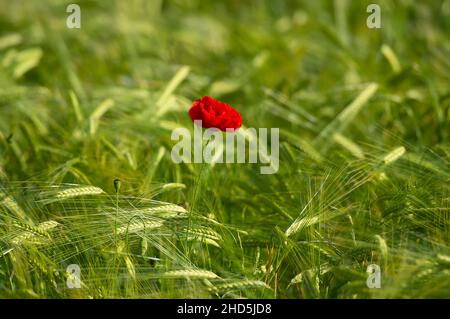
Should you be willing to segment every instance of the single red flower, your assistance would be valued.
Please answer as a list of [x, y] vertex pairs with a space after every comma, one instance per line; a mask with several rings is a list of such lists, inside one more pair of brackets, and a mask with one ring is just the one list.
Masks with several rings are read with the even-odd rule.
[[193, 121], [202, 120], [202, 128], [217, 128], [225, 132], [227, 128], [234, 131], [241, 127], [242, 123], [242, 118], [240, 113], [227, 104], [214, 99], [208, 96], [204, 96], [194, 102], [189, 110], [189, 115]]

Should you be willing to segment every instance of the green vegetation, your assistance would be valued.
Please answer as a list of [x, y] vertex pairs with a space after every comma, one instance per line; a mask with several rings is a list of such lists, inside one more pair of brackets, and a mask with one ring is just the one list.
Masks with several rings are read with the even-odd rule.
[[[81, 8], [81, 29], [66, 28], [66, 1], [1, 0], [0, 23], [0, 298], [330, 298], [450, 298], [450, 1], [377, 1], [381, 8], [382, 29], [369, 29], [366, 25], [368, 1], [223, 1], [177, 0], [77, 1]], [[207, 94], [234, 106], [242, 114], [245, 127], [280, 127], [280, 169], [276, 175], [260, 175], [259, 164], [174, 164], [170, 158], [172, 128], [193, 126], [186, 112], [193, 100]], [[81, 289], [66, 288], [66, 266], [77, 263], [81, 270]], [[381, 289], [366, 288], [368, 264], [381, 266]]]

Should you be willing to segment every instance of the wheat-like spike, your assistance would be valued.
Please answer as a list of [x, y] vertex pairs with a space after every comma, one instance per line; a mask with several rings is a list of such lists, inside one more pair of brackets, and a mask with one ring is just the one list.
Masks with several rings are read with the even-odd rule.
[[403, 146], [401, 146], [388, 153], [383, 159], [383, 161], [385, 165], [388, 165], [394, 162], [399, 159], [399, 158], [405, 154], [406, 150]]
[[354, 142], [348, 138], [336, 132], [333, 136], [334, 141], [336, 142], [346, 149], [353, 155], [357, 158], [361, 159], [364, 158], [364, 154], [360, 147]]
[[151, 207], [139, 209], [139, 212], [146, 213], [168, 212], [185, 213], [187, 213], [187, 211], [184, 207], [173, 204], [169, 204], [171, 205], [164, 205], [155, 207]]
[[182, 189], [186, 188], [186, 185], [181, 183], [167, 183], [162, 186], [162, 189], [167, 190], [178, 189]]
[[[314, 270], [312, 269], [308, 269], [298, 274], [294, 277], [291, 280], [288, 286], [290, 286], [294, 284], [299, 284], [303, 282], [304, 273], [305, 274], [309, 273], [310, 274], [314, 274]], [[331, 269], [332, 268], [327, 265], [323, 266], [322, 264], [320, 270], [320, 275], [323, 275], [331, 270]]]
[[296, 276], [292, 278], [289, 285], [301, 283], [303, 280], [303, 272], [296, 275]]
[[29, 258], [28, 260], [32, 267], [39, 270], [41, 272], [45, 274], [48, 274], [49, 272], [48, 265], [46, 265], [42, 262], [39, 260], [35, 258]]
[[221, 248], [220, 244], [216, 241], [212, 239], [204, 237], [196, 236], [190, 236], [186, 239], [189, 240], [194, 240], [199, 241], [203, 243], [211, 245], [216, 247]]
[[218, 241], [221, 241], [222, 239], [221, 235], [215, 231], [209, 228], [189, 228], [191, 229], [187, 229], [186, 231], [189, 237], [193, 236], [194, 237], [198, 236], [199, 237], [203, 237]]
[[159, 217], [157, 218], [166, 219], [184, 219], [189, 218], [189, 215], [180, 213], [178, 212], [160, 212], [162, 213], [157, 213], [154, 215]]
[[388, 255], [388, 247], [386, 242], [384, 238], [383, 238], [379, 235], [375, 235], [375, 238], [378, 240], [379, 246], [380, 251], [383, 258], [386, 262]]
[[286, 231], [286, 236], [290, 236], [295, 233], [304, 228], [317, 223], [320, 220], [320, 216], [308, 216], [301, 218], [297, 218]]
[[450, 266], [450, 256], [448, 255], [439, 254], [438, 253], [437, 258], [438, 263], [440, 263], [447, 266]]
[[[187, 218], [187, 210], [183, 207], [178, 205], [172, 204], [163, 205], [154, 207], [148, 207], [129, 209], [120, 209], [121, 213], [127, 215], [136, 215], [141, 216], [145, 214], [148, 214], [156, 216], [159, 218]], [[109, 212], [115, 212], [115, 207], [113, 211], [112, 209], [108, 209]]]
[[125, 256], [124, 258], [127, 270], [130, 276], [135, 280], [136, 278], [136, 272], [135, 267], [130, 257], [129, 256]]
[[209, 228], [189, 228], [191, 229], [186, 229], [187, 239], [190, 240], [197, 240], [204, 243], [212, 245], [216, 247], [221, 248], [220, 244], [218, 242], [222, 241], [222, 238], [220, 234], [219, 234], [215, 231]]
[[25, 213], [20, 207], [14, 200], [14, 199], [9, 196], [5, 196], [0, 202], [0, 205], [4, 206], [6, 208], [15, 213], [19, 216], [25, 216]]
[[205, 279], [212, 279], [219, 278], [219, 276], [214, 273], [210, 271], [199, 269], [189, 269], [185, 270], [179, 270], [169, 271], [162, 274], [162, 277], [169, 278], [186, 278]]
[[85, 187], [78, 187], [66, 189], [55, 194], [56, 198], [61, 199], [69, 198], [87, 195], [95, 195], [104, 193], [104, 192], [101, 188], [93, 186], [87, 186]]
[[244, 280], [240, 281], [219, 285], [217, 285], [208, 289], [208, 290], [216, 292], [219, 291], [227, 290], [242, 289], [254, 287], [259, 287], [269, 289], [271, 289], [265, 282], [257, 280]]
[[164, 222], [154, 221], [146, 221], [144, 222], [137, 220], [129, 224], [126, 224], [122, 226], [117, 229], [117, 234], [120, 235], [126, 234], [128, 228], [128, 233], [135, 233], [144, 230], [148, 230], [158, 228], [162, 226]]
[[22, 243], [27, 240], [30, 240], [34, 238], [38, 235], [39, 236], [50, 238], [50, 236], [47, 231], [59, 225], [59, 223], [55, 221], [48, 221], [41, 223], [37, 226], [32, 226], [25, 224], [21, 223], [17, 223], [15, 225], [25, 230], [16, 236], [10, 242], [15, 245], [18, 245]]
[[17, 221], [14, 224], [15, 226], [20, 228], [26, 231], [34, 233], [45, 237], [49, 237], [48, 233], [46, 231], [55, 227], [60, 224], [55, 221], [47, 221], [42, 223], [37, 226], [34, 226]]
[[288, 237], [293, 235], [299, 232], [307, 227], [309, 227], [321, 221], [325, 222], [326, 221], [336, 217], [346, 212], [343, 210], [336, 210], [330, 212], [326, 214], [324, 213], [320, 213], [319, 215], [311, 216], [299, 216], [289, 227], [286, 231], [285, 233]]
[[0, 257], [4, 256], [11, 252], [14, 248], [9, 248], [4, 251], [0, 252]]
[[47, 231], [58, 226], [59, 224], [58, 222], [50, 220], [51, 221], [46, 221], [39, 224], [37, 227], [39, 231]]

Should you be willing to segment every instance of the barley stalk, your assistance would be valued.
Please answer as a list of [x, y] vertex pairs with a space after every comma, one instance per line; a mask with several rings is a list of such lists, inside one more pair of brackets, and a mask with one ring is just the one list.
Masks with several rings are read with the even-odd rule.
[[126, 224], [118, 228], [117, 229], [117, 235], [122, 235], [127, 233], [127, 229], [128, 229], [128, 233], [135, 233], [144, 230], [149, 230], [161, 227], [164, 223], [157, 221], [145, 221], [144, 223], [140, 221], [136, 221], [129, 224]]
[[216, 274], [210, 271], [199, 269], [188, 269], [186, 270], [179, 270], [169, 271], [162, 274], [162, 277], [167, 278], [186, 278], [205, 279], [211, 279], [220, 278]]
[[11, 240], [11, 243], [15, 245], [19, 245], [25, 241], [34, 239], [36, 236], [40, 236], [50, 238], [50, 235], [46, 232], [56, 227], [60, 224], [55, 221], [48, 221], [41, 223], [37, 226], [32, 226], [24, 224], [17, 223], [15, 225], [25, 230]]
[[262, 288], [271, 289], [265, 282], [257, 280], [244, 280], [240, 281], [219, 285], [217, 285], [208, 289], [209, 290], [215, 292], [227, 290], [245, 289], [250, 288]]
[[87, 186], [85, 187], [78, 187], [66, 189], [57, 193], [56, 193], [55, 197], [59, 199], [64, 199], [82, 196], [89, 195], [96, 195], [104, 193], [104, 192], [101, 188], [93, 186]]
[[25, 218], [26, 214], [14, 200], [12, 197], [8, 196], [6, 196], [0, 201], [0, 205], [1, 205], [8, 209], [12, 212], [16, 213], [17, 215], [23, 218]]

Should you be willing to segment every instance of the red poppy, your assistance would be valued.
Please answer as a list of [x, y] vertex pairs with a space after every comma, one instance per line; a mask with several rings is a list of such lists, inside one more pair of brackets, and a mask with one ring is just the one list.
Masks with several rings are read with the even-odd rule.
[[229, 129], [236, 130], [241, 127], [242, 119], [240, 113], [227, 104], [214, 99], [208, 96], [204, 96], [194, 102], [189, 110], [189, 115], [193, 121], [200, 120], [202, 121], [202, 127], [207, 128], [217, 128], [225, 132], [227, 128]]

